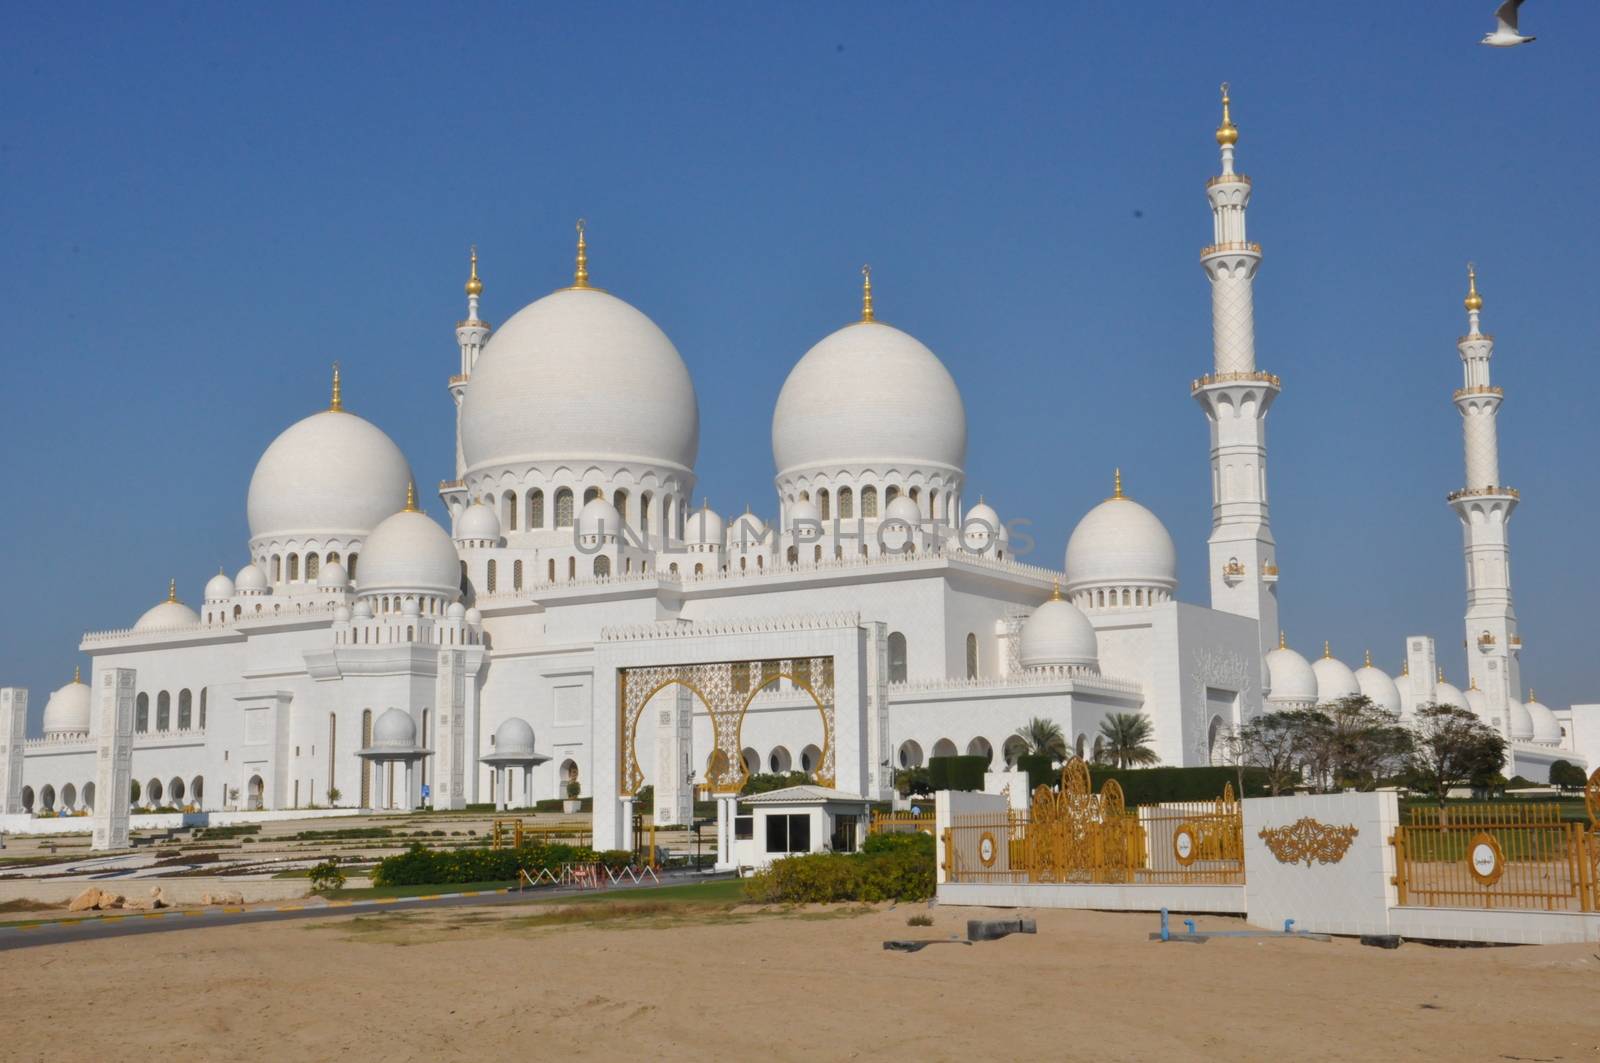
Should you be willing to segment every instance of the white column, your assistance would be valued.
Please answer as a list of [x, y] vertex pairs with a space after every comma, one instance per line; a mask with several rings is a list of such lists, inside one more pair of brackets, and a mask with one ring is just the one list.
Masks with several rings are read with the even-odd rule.
[[28, 693], [26, 688], [2, 688], [0, 692], [0, 814], [19, 814], [23, 812], [21, 797], [23, 782], [24, 754], [26, 734], [25, 730]]
[[633, 816], [636, 797], [632, 796], [625, 796], [620, 800], [622, 817], [621, 842], [620, 848], [631, 851], [635, 842], [633, 830]]
[[533, 768], [532, 764], [524, 764], [522, 773], [523, 793], [523, 807], [531, 810], [534, 806], [532, 791]]
[[408, 812], [413, 811], [416, 805], [415, 774], [417, 763], [414, 759], [408, 759], [405, 763], [405, 789], [402, 804], [403, 810]]
[[718, 843], [716, 869], [727, 870], [733, 866], [733, 844], [735, 807], [734, 803], [736, 798], [725, 795], [717, 795]]
[[95, 814], [91, 848], [97, 850], [126, 848], [129, 844], [129, 822], [132, 744], [136, 675], [133, 669], [107, 669], [99, 675], [97, 717], [95, 730], [97, 755]]

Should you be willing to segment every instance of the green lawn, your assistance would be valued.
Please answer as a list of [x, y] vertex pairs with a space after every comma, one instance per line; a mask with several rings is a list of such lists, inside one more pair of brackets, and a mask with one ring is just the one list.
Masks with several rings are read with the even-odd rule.
[[501, 889], [516, 886], [515, 881], [489, 881], [489, 882], [432, 884], [357, 888], [347, 888], [329, 892], [323, 895], [331, 899], [368, 900], [395, 897], [407, 897]]
[[[545, 903], [571, 903], [577, 898], [586, 903], [603, 903], [622, 900], [638, 900], [643, 893], [653, 902], [682, 903], [734, 903], [743, 899], [742, 884], [737, 878], [668, 886], [606, 890], [542, 897], [538, 889], [529, 889], [524, 895], [531, 901]], [[325, 894], [329, 899], [350, 900], [368, 900], [395, 897], [408, 897], [498, 889], [516, 886], [511, 880], [473, 883], [455, 883], [342, 889]]]

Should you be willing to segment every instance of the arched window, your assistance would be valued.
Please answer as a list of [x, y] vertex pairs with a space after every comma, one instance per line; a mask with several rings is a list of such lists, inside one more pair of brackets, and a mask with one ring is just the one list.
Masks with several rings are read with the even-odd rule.
[[568, 562], [567, 578], [569, 581], [576, 579], [576, 557], [569, 557]]
[[496, 591], [497, 581], [497, 562], [493, 559], [489, 559], [486, 564], [486, 592], [491, 594]]
[[178, 729], [184, 732], [192, 728], [192, 695], [190, 689], [182, 689], [179, 694], [178, 705]]
[[574, 513], [573, 494], [570, 488], [560, 488], [555, 495], [555, 528], [564, 528], [573, 526]]
[[542, 490], [536, 489], [527, 494], [527, 516], [526, 527], [530, 530], [544, 527], [544, 496]]
[[669, 564], [669, 575], [675, 577], [679, 574], [679, 568], [678, 563], [674, 562]]
[[830, 496], [828, 489], [819, 489], [816, 496], [821, 520], [826, 521], [831, 519]]
[[336, 563], [340, 561], [340, 554], [336, 551], [329, 551], [324, 556], [325, 563]]
[[787, 548], [786, 555], [787, 563], [792, 566], [798, 564], [798, 548], [792, 545]]
[[740, 571], [742, 572], [747, 570], [747, 559], [744, 555], [739, 558]]
[[157, 696], [156, 729], [160, 733], [169, 730], [170, 726], [171, 700], [170, 692], [162, 691]]
[[968, 633], [966, 637], [966, 675], [968, 679], [977, 679], [979, 670], [979, 657], [978, 642], [975, 633]]
[[502, 527], [508, 531], [514, 531], [518, 529], [519, 510], [517, 497], [513, 491], [507, 491], [502, 494], [500, 509]]
[[623, 489], [618, 489], [614, 491], [612, 504], [617, 511], [622, 522], [626, 523], [628, 519], [628, 492]]
[[861, 489], [861, 510], [863, 518], [874, 518], [878, 516], [878, 496], [877, 489], [869, 484]]
[[757, 555], [756, 560], [756, 566], [758, 570], [764, 570], [764, 557], [761, 555]]
[[556, 562], [554, 558], [548, 559], [547, 570], [547, 582], [553, 584], [556, 580]]
[[888, 640], [888, 656], [889, 678], [890, 682], [905, 682], [907, 677], [907, 642], [904, 634], [897, 631], [889, 633]]
[[929, 494], [929, 515], [931, 519], [938, 520], [940, 516], [938, 509], [938, 501], [939, 493], [937, 489], [930, 489]]
[[142, 692], [137, 695], [135, 728], [137, 732], [144, 733], [149, 730], [149, 697], [147, 693]]
[[914, 486], [909, 489], [909, 496], [911, 500], [915, 502], [920, 501], [920, 487]]
[[317, 554], [313, 553], [308, 553], [305, 557], [306, 578], [308, 582], [316, 580], [319, 572], [319, 558]]
[[814, 557], [813, 559], [815, 563], [821, 563], [823, 552], [823, 547], [819, 544], [814, 547]]
[[837, 498], [839, 515], [840, 519], [850, 519], [854, 517], [853, 496], [852, 490], [848, 487], [839, 488]]
[[611, 573], [611, 565], [610, 558], [604, 554], [600, 554], [594, 558], [593, 567], [593, 572], [596, 577], [608, 577]]
[[199, 708], [198, 726], [202, 731], [207, 727], [207, 688], [202, 687], [200, 691]]
[[889, 485], [884, 492], [884, 504], [887, 505], [900, 495], [900, 489], [898, 485]]
[[666, 539], [671, 537], [676, 525], [674, 498], [668, 494], [663, 501], [663, 538]]
[[694, 570], [694, 576], [700, 576], [704, 574], [704, 567], [702, 563], [696, 563]]
[[281, 582], [282, 578], [282, 560], [280, 555], [273, 555], [271, 561], [271, 579], [274, 584]]
[[358, 554], [352, 552], [348, 557], [346, 566], [348, 578], [353, 582], [357, 576], [357, 570]]
[[585, 490], [582, 501], [586, 504], [595, 499], [602, 497], [602, 490], [597, 486], [590, 486]]
[[297, 582], [299, 578], [299, 558], [297, 554], [292, 553], [287, 556], [286, 577], [287, 582]]
[[650, 529], [649, 525], [651, 514], [652, 495], [648, 490], [640, 495], [639, 512], [639, 523], [641, 530], [648, 533]]
[[520, 591], [523, 586], [523, 561], [519, 559], [514, 561], [513, 572], [513, 589]]

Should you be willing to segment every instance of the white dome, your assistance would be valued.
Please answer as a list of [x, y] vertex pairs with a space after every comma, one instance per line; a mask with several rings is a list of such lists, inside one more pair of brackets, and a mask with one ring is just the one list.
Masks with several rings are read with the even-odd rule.
[[763, 519], [747, 511], [735, 519], [727, 531], [727, 543], [730, 548], [736, 548], [744, 550], [757, 549], [764, 545], [768, 527]]
[[421, 611], [420, 604], [415, 598], [407, 598], [403, 601], [401, 609], [402, 615], [409, 617], [420, 616]]
[[1531, 718], [1532, 726], [1532, 740], [1541, 743], [1555, 744], [1560, 742], [1562, 735], [1559, 721], [1548, 707], [1533, 699], [1530, 691], [1530, 699], [1526, 704], [1526, 708]]
[[444, 529], [423, 513], [412, 509], [392, 514], [368, 534], [360, 560], [360, 592], [365, 595], [399, 591], [423, 592], [453, 598], [460, 592], [460, 561], [455, 546]]
[[49, 698], [44, 709], [42, 730], [44, 734], [80, 734], [89, 732], [92, 713], [91, 688], [75, 676], [74, 680], [53, 692]]
[[347, 572], [342, 563], [337, 561], [331, 561], [324, 564], [319, 571], [317, 582], [318, 587], [324, 589], [342, 589], [348, 586], [349, 581]]
[[922, 518], [917, 502], [905, 494], [900, 494], [888, 503], [884, 510], [884, 520], [901, 520], [913, 528], [919, 528]]
[[1342, 662], [1332, 657], [1325, 646], [1325, 655], [1312, 663], [1311, 667], [1317, 682], [1317, 700], [1319, 704], [1326, 704], [1361, 693], [1360, 685], [1353, 671]]
[[804, 521], [821, 523], [821, 513], [817, 503], [808, 498], [800, 498], [787, 506], [788, 515], [790, 522], [790, 532], [794, 530], [795, 523]]
[[1470, 711], [1470, 705], [1460, 689], [1442, 680], [1435, 685], [1434, 703], [1442, 705], [1448, 705], [1466, 711]]
[[493, 508], [479, 500], [467, 507], [456, 520], [455, 537], [456, 541], [483, 540], [498, 542], [501, 536], [501, 524], [498, 516]]
[[1302, 655], [1285, 645], [1281, 645], [1265, 655], [1270, 690], [1268, 700], [1272, 704], [1299, 704], [1308, 706], [1317, 703], [1317, 678], [1311, 666]]
[[403, 504], [413, 475], [403, 454], [386, 434], [366, 420], [344, 411], [325, 410], [293, 424], [272, 442], [257, 463], [249, 486], [247, 512], [252, 540], [314, 536], [362, 537]]
[[1018, 658], [1023, 667], [1072, 666], [1098, 669], [1098, 649], [1096, 633], [1092, 625], [1080, 611], [1058, 593], [1028, 616], [1022, 627], [1018, 647]]
[[493, 746], [494, 753], [503, 757], [518, 755], [534, 755], [535, 737], [533, 729], [526, 721], [519, 717], [513, 717], [506, 720], [496, 729]]
[[1490, 714], [1487, 698], [1483, 691], [1474, 685], [1462, 693], [1470, 709], [1482, 722], [1491, 723]]
[[358, 600], [353, 607], [352, 612], [352, 618], [358, 620], [369, 620], [373, 618], [374, 614], [370, 603], [365, 600]]
[[1173, 540], [1161, 521], [1146, 507], [1126, 497], [1113, 497], [1091, 509], [1077, 525], [1068, 541], [1065, 557], [1066, 589], [1069, 593], [1090, 586], [1154, 583], [1171, 590], [1177, 583], [1177, 558]]
[[813, 346], [791, 371], [778, 398], [772, 424], [773, 455], [779, 475], [808, 469], [859, 465], [934, 467], [960, 472], [964, 462], [967, 440], [965, 412], [959, 389], [946, 367], [925, 345], [903, 331], [877, 322], [857, 322], [832, 333]]
[[371, 744], [371, 748], [402, 750], [415, 748], [417, 741], [417, 730], [416, 723], [409, 714], [398, 708], [390, 708], [379, 716], [373, 727]]
[[701, 508], [690, 513], [686, 521], [686, 542], [696, 545], [722, 545], [725, 528], [724, 522], [720, 516], [703, 503]]
[[649, 318], [625, 302], [596, 288], [559, 290], [523, 308], [495, 331], [476, 362], [461, 408], [461, 440], [468, 468], [558, 460], [635, 462], [692, 470], [698, 447], [699, 421], [695, 390], [687, 368], [670, 340]]
[[1354, 673], [1361, 693], [1381, 709], [1398, 714], [1403, 711], [1400, 693], [1395, 681], [1381, 670], [1371, 665], [1370, 660]]
[[334, 613], [335, 622], [342, 623], [350, 623], [354, 614], [349, 606], [341, 604], [335, 608]]
[[579, 537], [603, 537], [607, 539], [615, 539], [620, 535], [622, 522], [621, 516], [613, 505], [602, 497], [595, 497], [583, 505], [577, 517], [576, 532]]
[[460, 620], [464, 619], [466, 612], [466, 608], [464, 604], [458, 601], [452, 603], [447, 607], [446, 614], [448, 619], [455, 620]]
[[267, 579], [261, 569], [252, 563], [244, 566], [239, 570], [235, 578], [234, 583], [237, 593], [264, 593], [270, 588]]
[[235, 582], [226, 575], [223, 571], [219, 570], [217, 574], [210, 579], [205, 586], [203, 598], [207, 601], [216, 601], [223, 600], [233, 597], [235, 590]]
[[135, 623], [133, 631], [155, 631], [198, 626], [201, 618], [193, 609], [177, 600], [174, 587], [169, 587], [169, 595], [167, 599], [146, 611]]
[[482, 612], [475, 607], [471, 607], [466, 610], [463, 618], [466, 624], [471, 627], [477, 627], [481, 625], [482, 621]]
[[1510, 717], [1509, 722], [1510, 737], [1514, 740], [1529, 741], [1533, 739], [1535, 732], [1535, 727], [1532, 715], [1527, 705], [1512, 698], [1508, 705]]
[[963, 519], [961, 531], [961, 541], [969, 550], [980, 553], [987, 551], [992, 544], [1006, 541], [1006, 533], [997, 511], [980, 498], [979, 502], [970, 508]]

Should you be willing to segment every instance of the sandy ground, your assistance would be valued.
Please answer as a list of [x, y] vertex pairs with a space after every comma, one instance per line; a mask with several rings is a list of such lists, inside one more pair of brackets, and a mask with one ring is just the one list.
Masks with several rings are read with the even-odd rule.
[[[1388, 952], [1336, 941], [1215, 940], [1202, 945], [1149, 943], [1153, 915], [1039, 911], [1039, 933], [971, 946], [943, 943], [910, 955], [883, 951], [884, 938], [949, 937], [985, 911], [936, 908], [932, 928], [906, 925], [920, 905], [889, 910], [764, 912], [614, 908], [603, 917], [525, 908], [381, 915], [329, 922], [198, 930], [34, 948], [2, 955], [0, 990], [7, 1018], [0, 1036], [0, 1059], [17, 1060], [188, 1058], [246, 1060], [724, 1059], [1111, 1060], [1600, 1060], [1600, 946], [1444, 949], [1415, 945]], [[1236, 921], [1206, 917], [1201, 928], [1238, 929]]]

